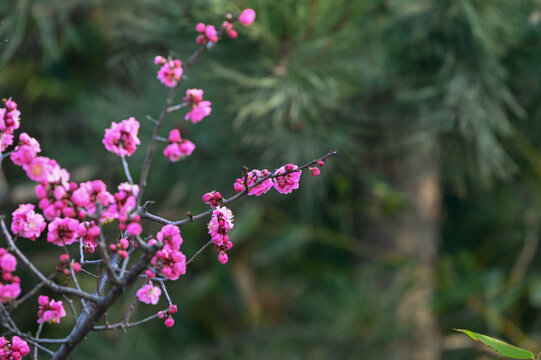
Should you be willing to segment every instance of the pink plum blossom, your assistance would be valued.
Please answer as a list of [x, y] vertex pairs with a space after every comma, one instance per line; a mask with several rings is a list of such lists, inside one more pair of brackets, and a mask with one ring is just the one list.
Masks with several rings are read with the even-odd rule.
[[219, 205], [222, 200], [222, 196], [220, 193], [213, 190], [213, 191], [210, 192], [205, 194], [202, 198], [204, 202], [212, 207], [215, 207]]
[[[177, 280], [181, 275], [185, 274], [186, 270], [186, 259], [185, 255], [181, 252], [177, 250], [173, 250], [168, 248], [164, 248], [157, 251], [155, 255], [151, 260], [151, 264], [158, 270], [166, 277], [171, 280]], [[156, 240], [152, 239], [149, 242], [149, 246], [156, 242]]]
[[17, 261], [15, 257], [11, 254], [6, 252], [0, 258], [0, 266], [3, 272], [11, 272], [15, 271], [17, 265]]
[[203, 23], [198, 23], [196, 26], [196, 31], [200, 33], [200, 35], [198, 35], [196, 39], [196, 43], [200, 45], [203, 45], [209, 42], [213, 43], [218, 41], [219, 39], [218, 34], [214, 26], [212, 25], [206, 25]]
[[60, 318], [65, 317], [66, 313], [62, 301], [56, 301], [51, 299], [47, 296], [41, 295], [38, 299], [39, 308], [38, 311], [38, 318], [37, 322], [41, 324], [42, 323], [60, 323]]
[[119, 123], [112, 122], [111, 128], [105, 130], [105, 136], [103, 140], [103, 143], [108, 151], [112, 152], [119, 156], [131, 156], [135, 151], [140, 142], [139, 138], [137, 137], [140, 124], [133, 116], [124, 120]]
[[55, 218], [48, 226], [47, 241], [59, 246], [69, 245], [74, 242], [77, 236], [77, 232], [79, 228], [79, 223], [77, 220], [70, 218]]
[[148, 304], [156, 305], [158, 303], [160, 296], [162, 292], [160, 288], [155, 286], [150, 282], [149, 283], [145, 285], [138, 290], [136, 294], [140, 301], [145, 303]]
[[239, 16], [239, 21], [242, 25], [247, 26], [251, 24], [252, 24], [255, 19], [256, 15], [255, 11], [252, 9], [245, 9]]
[[301, 171], [292, 171], [298, 169], [297, 165], [289, 164], [283, 166], [275, 171], [274, 175], [285, 174], [286, 172], [290, 172], [285, 175], [277, 176], [275, 180], [274, 186], [277, 191], [283, 194], [287, 194], [298, 188], [299, 186]]
[[[20, 294], [21, 290], [19, 282], [11, 282], [13, 283], [8, 283], [6, 284], [0, 283], [0, 302], [2, 303], [6, 303], [12, 300], [17, 298]], [[13, 277], [17, 279], [19, 278], [17, 277]]]
[[[258, 185], [253, 187], [256, 182], [264, 177], [268, 176], [270, 173], [267, 169], [260, 170], [254, 169], [248, 173], [248, 177], [246, 183], [250, 189], [247, 195], [254, 195], [259, 196], [266, 193], [272, 188], [274, 184], [274, 180], [272, 178], [268, 178]], [[234, 188], [237, 192], [241, 192], [245, 190], [245, 184], [244, 178], [238, 178], [234, 184]]]
[[170, 328], [174, 326], [174, 322], [175, 323], [173, 318], [172, 317], [168, 317], [165, 321], [164, 323], [166, 327]]
[[210, 114], [212, 110], [211, 107], [211, 102], [209, 101], [202, 101], [197, 104], [193, 106], [191, 110], [186, 114], [185, 119], [188, 120], [192, 121], [194, 124], [201, 121], [204, 118]]
[[19, 142], [15, 150], [11, 155], [11, 159], [13, 163], [20, 166], [31, 163], [36, 156], [41, 151], [39, 142], [35, 139], [31, 137], [26, 133], [22, 132], [19, 136]]
[[163, 227], [157, 234], [157, 240], [164, 244], [164, 248], [173, 251], [178, 251], [183, 241], [182, 236], [181, 238], [180, 230], [177, 226], [168, 224]]
[[4, 337], [0, 337], [0, 360], [19, 360], [30, 353], [30, 348], [26, 342], [17, 336], [13, 336], [11, 341], [9, 341]]
[[163, 152], [164, 156], [174, 163], [192, 154], [195, 149], [195, 145], [190, 141], [186, 139], [181, 139], [180, 132], [177, 128], [170, 131], [168, 139], [169, 143], [166, 147]]
[[34, 241], [38, 238], [46, 227], [46, 223], [42, 215], [34, 212], [34, 205], [30, 204], [21, 204], [12, 214], [13, 217], [11, 227], [12, 232], [17, 235]]
[[154, 62], [158, 65], [162, 65], [158, 72], [157, 77], [164, 85], [171, 88], [177, 85], [181, 78], [183, 74], [182, 62], [178, 59], [174, 60], [170, 59], [168, 60], [161, 56], [156, 56]]
[[200, 122], [202, 119], [210, 114], [212, 110], [210, 101], [203, 101], [203, 95], [204, 93], [202, 89], [186, 89], [186, 96], [182, 99], [186, 103], [190, 105], [190, 111], [186, 114], [185, 119], [190, 120], [194, 123]]

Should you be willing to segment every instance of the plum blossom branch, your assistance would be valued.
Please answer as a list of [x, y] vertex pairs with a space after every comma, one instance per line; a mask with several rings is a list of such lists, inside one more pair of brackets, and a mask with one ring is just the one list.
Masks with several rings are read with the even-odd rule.
[[[93, 330], [97, 331], [110, 330], [119, 329], [123, 329], [137, 326], [143, 324], [156, 318], [158, 318], [158, 313], [156, 313], [136, 322], [128, 323], [121, 322], [113, 324], [106, 326], [107, 325], [99, 326], [95, 326], [94, 325]], [[162, 310], [167, 312], [167, 309]]]
[[[182, 77], [170, 90], [161, 113], [157, 120], [147, 151], [142, 168], [139, 183], [139, 193], [137, 197], [137, 206], [140, 206], [143, 196], [145, 186], [146, 188], [147, 179], [156, 142], [159, 136], [159, 132], [169, 113], [174, 110], [169, 110], [182, 82]], [[206, 51], [208, 47], [204, 45], [201, 45], [183, 64], [183, 69], [186, 70]], [[218, 36], [222, 33], [220, 32]]]
[[80, 297], [80, 298], [94, 302], [98, 302], [99, 298], [95, 296], [79, 290], [70, 287], [62, 286], [58, 285], [54, 283], [42, 274], [33, 264], [20, 250], [15, 244], [5, 224], [3, 216], [0, 219], [0, 225], [5, 238], [8, 243], [10, 249], [14, 251], [17, 256], [30, 270], [37, 277], [47, 286], [52, 290], [62, 294], [72, 295]]
[[[286, 175], [293, 172], [297, 172], [301, 170], [306, 169], [316, 164], [320, 161], [323, 161], [337, 154], [339, 152], [330, 150], [326, 155], [309, 162], [293, 170], [276, 173], [277, 169], [274, 171], [256, 181], [251, 187], [247, 187], [241, 192], [227, 199], [223, 199], [220, 204], [223, 206], [235, 201], [248, 194], [251, 189], [259, 185], [268, 179]], [[140, 216], [154, 222], [166, 225], [168, 224], [172, 225], [181, 226], [201, 219], [209, 215], [211, 215], [214, 210], [213, 208], [196, 215], [192, 215], [182, 220], [174, 221], [168, 220], [152, 214], [140, 207], [139, 212]]]

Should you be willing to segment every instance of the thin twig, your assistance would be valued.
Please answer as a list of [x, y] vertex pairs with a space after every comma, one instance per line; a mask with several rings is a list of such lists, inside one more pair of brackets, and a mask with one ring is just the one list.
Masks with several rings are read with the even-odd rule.
[[[35, 338], [38, 339], [39, 339], [39, 337], [43, 328], [43, 322], [41, 322], [38, 327], [37, 331], [36, 332]], [[33, 356], [34, 360], [38, 360], [38, 346], [34, 347], [34, 352]]]
[[186, 266], [193, 262], [198, 255], [199, 255], [207, 248], [211, 245], [212, 245], [212, 240], [210, 240], [202, 247], [186, 262]]
[[[10, 308], [10, 310], [16, 308], [30, 298], [44, 286], [47, 284], [45, 282], [41, 282], [36, 285], [27, 293], [21, 298], [11, 303]], [[55, 271], [48, 276], [47, 279], [51, 280], [56, 276], [57, 272]]]
[[73, 315], [75, 320], [77, 319], [78, 315], [73, 303], [73, 300], [68, 297], [69, 296], [63, 295], [63, 297], [69, 304]]
[[131, 174], [129, 170], [129, 168], [126, 160], [124, 155], [122, 155], [121, 158], [125, 174], [130, 184], [133, 185], [133, 182]]
[[172, 305], [172, 302], [167, 290], [166, 286], [164, 281], [159, 281], [160, 284], [163, 291], [170, 306]]

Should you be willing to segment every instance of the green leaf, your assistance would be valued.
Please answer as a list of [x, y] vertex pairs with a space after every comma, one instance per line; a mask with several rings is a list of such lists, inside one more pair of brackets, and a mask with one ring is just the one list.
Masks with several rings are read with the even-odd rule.
[[520, 348], [491, 337], [473, 332], [468, 330], [460, 329], [453, 329], [463, 333], [469, 336], [473, 339], [477, 341], [482, 343], [494, 351], [504, 356], [515, 359], [528, 359], [535, 360], [535, 357], [533, 353], [524, 349]]

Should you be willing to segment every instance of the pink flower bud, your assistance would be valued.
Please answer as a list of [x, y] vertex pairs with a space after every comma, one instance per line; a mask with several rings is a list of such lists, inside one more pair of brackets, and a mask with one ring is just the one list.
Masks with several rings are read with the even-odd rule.
[[239, 21], [242, 25], [247, 26], [251, 24], [255, 20], [256, 14], [254, 10], [252, 9], [246, 9], [240, 14], [239, 19]]
[[171, 328], [174, 324], [175, 323], [173, 319], [170, 317], [168, 317], [165, 321], [165, 326], [169, 328]]
[[67, 264], [69, 261], [69, 256], [66, 254], [61, 254], [59, 258], [60, 263]]
[[133, 222], [128, 225], [127, 230], [128, 233], [133, 236], [136, 236], [142, 233], [142, 228], [140, 224], [135, 222]]
[[320, 167], [324, 165], [324, 162], [321, 160], [320, 159], [317, 163], [319, 167], [320, 165]]
[[195, 28], [197, 32], [202, 33], [204, 32], [206, 27], [204, 23], [198, 23]]
[[118, 243], [121, 249], [125, 249], [124, 250], [128, 248], [129, 246], [129, 241], [127, 239], [123, 238], [121, 239], [120, 239]]
[[164, 57], [160, 56], [156, 56], [154, 60], [154, 63], [158, 65], [163, 65], [166, 61], [166, 59]]
[[228, 255], [224, 252], [223, 251], [219, 253], [218, 258], [219, 262], [222, 264], [226, 264], [228, 261]]
[[310, 167], [309, 170], [310, 174], [314, 177], [315, 177], [319, 175], [320, 175], [320, 169], [316, 167]]
[[75, 273], [78, 273], [82, 268], [81, 264], [77, 262], [73, 262], [71, 265], [71, 266]]
[[177, 306], [175, 305], [171, 305], [170, 304], [169, 309], [170, 314], [175, 314], [178, 310]]
[[163, 311], [159, 311], [158, 314], [158, 318], [163, 319], [165, 316], [165, 312]]

